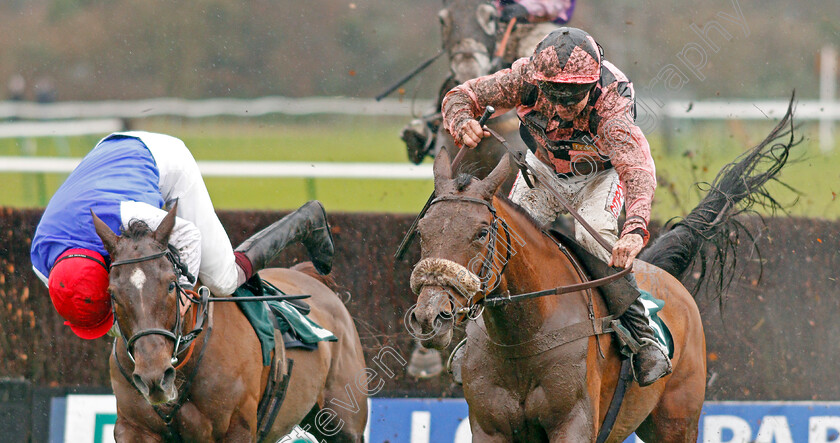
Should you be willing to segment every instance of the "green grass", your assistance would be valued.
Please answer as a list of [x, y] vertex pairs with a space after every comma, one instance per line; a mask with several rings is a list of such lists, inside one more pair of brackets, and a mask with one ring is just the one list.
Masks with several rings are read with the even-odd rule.
[[[198, 160], [244, 160], [344, 162], [406, 162], [405, 149], [397, 134], [407, 119], [398, 117], [384, 118], [360, 117], [263, 117], [250, 119], [225, 118], [194, 120], [157, 118], [139, 122], [134, 127], [173, 134], [184, 140]], [[216, 207], [222, 209], [285, 209], [294, 208], [315, 195], [331, 211], [418, 212], [433, 188], [432, 181], [316, 179], [318, 180], [290, 179], [206, 178], [207, 185]], [[739, 124], [706, 123], [686, 126], [675, 133], [670, 144], [678, 147], [667, 153], [663, 138], [656, 134], [649, 135], [660, 181], [654, 204], [654, 218], [662, 220], [687, 213], [699, 201], [701, 194], [692, 184], [699, 181], [710, 181], [721, 167], [747, 148], [762, 140], [771, 127], [769, 123]], [[786, 166], [781, 179], [803, 193], [790, 214], [831, 219], [840, 219], [840, 205], [836, 201], [836, 194], [840, 192], [840, 146], [830, 155], [821, 155], [810, 136], [816, 132], [814, 126], [804, 125], [798, 132], [806, 137], [793, 156], [802, 160]], [[60, 174], [1, 174], [0, 206], [27, 207], [42, 207], [66, 177]], [[96, 142], [99, 137], [75, 137], [20, 140], [0, 139], [0, 156], [21, 155], [82, 157]], [[782, 202], [793, 202], [797, 196], [777, 184], [770, 189]]]

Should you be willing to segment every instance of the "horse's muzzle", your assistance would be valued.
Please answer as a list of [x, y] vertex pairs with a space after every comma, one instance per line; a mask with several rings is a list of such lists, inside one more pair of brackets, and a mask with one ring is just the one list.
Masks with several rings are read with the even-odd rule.
[[136, 370], [132, 376], [132, 380], [135, 386], [142, 395], [153, 405], [161, 404], [171, 402], [177, 399], [177, 390], [175, 386], [175, 379], [176, 371], [171, 365], [165, 369], [161, 377], [152, 377], [140, 375]]
[[447, 288], [435, 285], [423, 287], [418, 298], [418, 303], [409, 311], [406, 321], [413, 336], [418, 339], [423, 346], [427, 348], [443, 349], [450, 343], [454, 324], [454, 313], [456, 309], [456, 304], [450, 295]]
[[174, 401], [178, 394], [175, 383], [176, 371], [172, 365], [169, 357], [170, 353], [166, 341], [161, 337], [146, 337], [146, 339], [138, 342], [137, 351], [135, 355], [136, 359], [131, 379], [134, 385], [141, 394], [153, 405]]

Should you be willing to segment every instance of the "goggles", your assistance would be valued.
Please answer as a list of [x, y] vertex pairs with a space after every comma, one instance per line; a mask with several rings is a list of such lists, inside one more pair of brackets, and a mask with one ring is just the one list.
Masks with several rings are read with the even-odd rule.
[[572, 106], [582, 101], [595, 85], [595, 83], [577, 84], [557, 83], [553, 82], [539, 81], [538, 85], [541, 91], [549, 101], [555, 104], [563, 106]]

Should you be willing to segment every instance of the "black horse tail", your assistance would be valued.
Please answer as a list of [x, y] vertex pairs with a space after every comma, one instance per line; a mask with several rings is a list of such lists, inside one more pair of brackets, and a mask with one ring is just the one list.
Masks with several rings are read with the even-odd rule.
[[751, 211], [755, 204], [772, 211], [784, 210], [784, 206], [772, 197], [764, 186], [772, 180], [787, 188], [792, 189], [778, 180], [777, 175], [788, 160], [790, 149], [802, 140], [794, 140], [794, 128], [792, 114], [794, 97], [792, 97], [786, 113], [779, 123], [762, 142], [721, 169], [702, 201], [683, 219], [674, 224], [668, 223], [658, 238], [638, 256], [640, 260], [653, 264], [679, 279], [683, 278], [699, 254], [701, 264], [700, 275], [692, 292], [696, 295], [709, 271], [713, 272], [711, 280], [716, 280], [717, 294], [723, 294], [733, 279], [737, 256], [735, 252], [741, 231], [745, 233], [755, 247], [756, 237], [734, 217]]

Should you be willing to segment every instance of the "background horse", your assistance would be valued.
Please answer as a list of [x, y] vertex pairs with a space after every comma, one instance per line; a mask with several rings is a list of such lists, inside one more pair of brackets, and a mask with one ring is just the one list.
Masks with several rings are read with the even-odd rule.
[[[441, 88], [441, 97], [450, 89], [471, 79], [490, 74], [502, 67], [494, 64], [494, 53], [499, 29], [496, 8], [487, 0], [444, 0], [443, 7], [439, 12], [442, 37], [442, 45], [448, 56], [451, 75]], [[492, 137], [482, 139], [477, 149], [473, 149], [466, 154], [457, 172], [465, 171], [481, 179], [489, 174], [506, 152], [504, 146]], [[487, 125], [503, 136], [515, 148], [523, 150], [527, 148], [519, 135], [519, 122], [515, 112], [510, 111], [490, 119]], [[457, 152], [453, 138], [441, 125], [437, 132], [436, 141], [433, 151], [435, 155], [444, 149], [452, 159]], [[513, 176], [502, 186], [506, 192], [513, 183]]]
[[[173, 342], [164, 332], [187, 333], [188, 329], [176, 330], [176, 319], [179, 308], [176, 274], [170, 261], [161, 252], [166, 250], [176, 216], [174, 207], [154, 232], [141, 222], [133, 222], [120, 238], [94, 215], [95, 227], [114, 263], [120, 261], [126, 264], [111, 267], [110, 285], [116, 320], [125, 339], [117, 339], [110, 363], [111, 381], [117, 401], [118, 417], [114, 431], [117, 442], [194, 441], [252, 442], [256, 439], [258, 406], [269, 375], [269, 366], [263, 366], [260, 344], [251, 325], [235, 303], [210, 303], [211, 332], [206, 328], [195, 340], [195, 349], [183, 368], [173, 369]], [[285, 353], [294, 363], [284, 402], [266, 440], [276, 441], [299, 423], [321, 440], [361, 442], [367, 418], [367, 380], [361, 344], [353, 320], [337, 295], [323, 283], [330, 281], [309, 267], [302, 272], [292, 269], [268, 269], [261, 272], [262, 278], [289, 294], [310, 294], [311, 318], [338, 338], [338, 342], [319, 342], [316, 351], [290, 349]], [[170, 413], [179, 401], [184, 402], [169, 423], [165, 423], [155, 409]], [[126, 341], [139, 333], [140, 337], [132, 343], [133, 360], [126, 352]], [[144, 335], [142, 331], [164, 331]], [[122, 375], [119, 366], [126, 370], [127, 378]]]
[[[407, 321], [426, 346], [441, 349], [449, 344], [459, 306], [470, 307], [475, 321], [469, 322], [462, 374], [474, 442], [594, 441], [606, 415], [619, 378], [620, 357], [613, 335], [593, 335], [598, 319], [609, 314], [600, 293], [584, 291], [542, 297], [480, 309], [480, 297], [527, 293], [578, 283], [586, 279], [572, 254], [561, 254], [556, 243], [521, 208], [495, 194], [512, 167], [506, 158], [481, 182], [463, 174], [454, 177], [445, 154], [435, 161], [435, 191], [438, 199], [419, 224], [423, 257], [412, 274], [412, 288], [420, 296]], [[700, 315], [693, 298], [679, 281], [705, 243], [728, 235], [723, 227], [739, 201], [754, 202], [752, 194], [772, 200], [763, 185], [780, 171], [794, 142], [770, 145], [787, 122], [789, 113], [768, 138], [736, 163], [726, 166], [703, 201], [681, 222], [658, 239], [633, 263], [638, 285], [666, 303], [659, 315], [670, 329], [675, 347], [672, 374], [643, 389], [632, 383], [607, 441], [622, 442], [634, 429], [644, 441], [673, 442], [696, 442], [706, 378], [705, 341]], [[500, 271], [492, 294], [483, 294], [480, 282], [493, 270]], [[578, 325], [589, 331], [574, 337], [563, 330]]]

